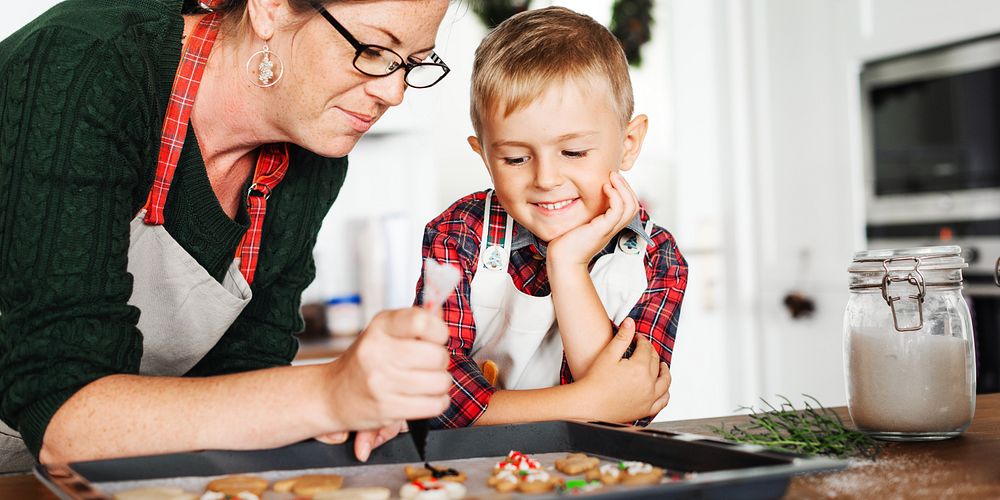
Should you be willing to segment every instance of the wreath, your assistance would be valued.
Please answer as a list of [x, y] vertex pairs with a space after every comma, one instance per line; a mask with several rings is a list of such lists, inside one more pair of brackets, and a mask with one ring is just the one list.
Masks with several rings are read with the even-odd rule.
[[[609, 30], [617, 37], [622, 46], [629, 64], [636, 66], [641, 65], [641, 47], [651, 39], [651, 27], [654, 21], [652, 16], [653, 0], [615, 0], [612, 7], [612, 17]], [[521, 12], [527, 11], [532, 0], [480, 0], [471, 2], [473, 11], [488, 29], [492, 29], [505, 20]]]

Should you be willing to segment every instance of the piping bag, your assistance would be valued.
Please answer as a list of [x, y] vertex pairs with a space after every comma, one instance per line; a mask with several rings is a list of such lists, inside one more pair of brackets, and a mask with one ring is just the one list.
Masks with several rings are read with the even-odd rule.
[[[455, 265], [439, 263], [433, 259], [426, 259], [424, 263], [424, 281], [422, 307], [427, 310], [440, 314], [441, 307], [457, 286], [461, 278], [461, 271]], [[426, 463], [425, 449], [429, 430], [429, 419], [407, 420], [409, 433], [417, 450], [421, 460]]]

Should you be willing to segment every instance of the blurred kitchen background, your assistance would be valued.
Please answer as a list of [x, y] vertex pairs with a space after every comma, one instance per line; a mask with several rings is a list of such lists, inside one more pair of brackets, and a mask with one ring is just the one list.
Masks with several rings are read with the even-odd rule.
[[[848, 294], [846, 269], [854, 252], [866, 248], [931, 244], [941, 241], [962, 245], [970, 265], [965, 292], [976, 315], [981, 392], [998, 388], [998, 290], [988, 275], [1000, 251], [1000, 37], [1000, 2], [985, 0], [656, 0], [625, 4], [650, 4], [649, 41], [641, 46], [641, 65], [632, 69], [637, 111], [650, 116], [650, 131], [638, 164], [626, 175], [656, 219], [674, 234], [691, 268], [674, 356], [672, 398], [659, 420], [721, 415], [763, 397], [812, 395], [826, 405], [845, 405], [841, 321]], [[440, 31], [436, 50], [453, 72], [432, 90], [410, 90], [403, 105], [389, 112], [356, 147], [345, 187], [325, 223], [316, 248], [317, 278], [303, 298], [309, 304], [331, 304], [342, 332], [350, 329], [358, 295], [363, 315], [412, 303], [423, 225], [460, 196], [490, 186], [484, 167], [469, 149], [468, 84], [474, 49], [487, 29], [465, 1], [454, 1]], [[57, 2], [41, 0], [8, 5], [0, 22], [1, 38]], [[531, 8], [562, 4], [610, 25], [614, 0], [531, 1]]]

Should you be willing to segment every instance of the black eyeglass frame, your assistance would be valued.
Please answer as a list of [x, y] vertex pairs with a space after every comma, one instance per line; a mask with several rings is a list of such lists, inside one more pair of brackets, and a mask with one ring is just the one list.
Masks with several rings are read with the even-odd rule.
[[[432, 52], [429, 57], [433, 62], [427, 62], [411, 63], [393, 50], [379, 45], [361, 43], [338, 21], [332, 15], [320, 2], [312, 2], [313, 6], [336, 31], [342, 35], [345, 39], [355, 50], [355, 56], [351, 64], [360, 72], [368, 76], [377, 77], [389, 76], [400, 69], [404, 69], [404, 83], [413, 88], [428, 88], [439, 83], [451, 70], [436, 53]], [[375, 74], [367, 72], [358, 66], [357, 62], [365, 50], [373, 48], [393, 54], [402, 62], [386, 74]], [[433, 82], [427, 85], [413, 85], [407, 80], [412, 69], [421, 66], [437, 66], [443, 69], [441, 76]]]

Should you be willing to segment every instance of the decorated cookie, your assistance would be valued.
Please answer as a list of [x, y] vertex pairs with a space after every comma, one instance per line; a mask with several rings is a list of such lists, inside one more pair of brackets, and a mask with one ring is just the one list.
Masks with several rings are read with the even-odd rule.
[[198, 499], [198, 495], [193, 493], [189, 493], [179, 488], [165, 487], [144, 487], [120, 492], [114, 495], [114, 500], [194, 500]]
[[561, 459], [556, 460], [555, 465], [555, 469], [568, 475], [579, 475], [598, 466], [600, 462], [597, 458], [588, 456], [581, 453], [572, 453]]
[[539, 462], [517, 451], [511, 451], [504, 460], [495, 465], [492, 476], [487, 480], [487, 484], [502, 493], [516, 490], [523, 493], [542, 493], [551, 491], [559, 484], [559, 480], [544, 470]]
[[450, 481], [464, 483], [468, 477], [463, 473], [451, 468], [443, 468], [435, 467], [426, 462], [424, 467], [416, 467], [408, 465], [404, 467], [404, 471], [408, 479], [412, 481], [420, 478], [431, 477], [444, 481]]
[[467, 489], [463, 484], [452, 481], [440, 481], [432, 477], [427, 477], [412, 481], [400, 488], [400, 497], [404, 500], [452, 500], [461, 498], [465, 496]]
[[621, 477], [621, 483], [627, 485], [645, 485], [656, 484], [660, 482], [664, 474], [664, 470], [647, 463], [631, 461], [629, 462], [620, 462], [619, 467], [623, 469], [625, 473]]
[[591, 481], [598, 480], [605, 484], [615, 484], [619, 481], [621, 474], [621, 470], [617, 464], [603, 464], [596, 468], [589, 470], [586, 474], [586, 479]]
[[645, 485], [659, 483], [663, 476], [664, 470], [647, 463], [634, 461], [623, 461], [616, 464], [606, 464], [602, 465], [596, 469], [591, 469], [587, 474], [587, 480], [599, 480], [605, 484], [614, 484], [619, 483], [629, 485]]
[[558, 479], [547, 472], [543, 470], [533, 470], [520, 473], [520, 480], [518, 484], [518, 491], [527, 494], [534, 494], [550, 492], [557, 487], [560, 483]]
[[241, 493], [250, 493], [258, 497], [261, 496], [268, 486], [268, 482], [264, 479], [260, 477], [247, 475], [235, 475], [225, 477], [211, 481], [205, 489], [209, 492], [214, 492], [221, 493], [228, 496], [236, 497]]
[[506, 470], [497, 471], [487, 479], [487, 485], [494, 488], [497, 492], [505, 493], [513, 491], [517, 489], [520, 481], [520, 477], [516, 471]]
[[494, 474], [502, 470], [514, 471], [541, 470], [542, 468], [539, 462], [520, 452], [511, 450], [505, 459], [496, 464], [493, 471]]
[[320, 492], [313, 496], [313, 500], [386, 500], [390, 498], [391, 492], [388, 488], [380, 487], [359, 487], [357, 488], [346, 488], [341, 490]]

